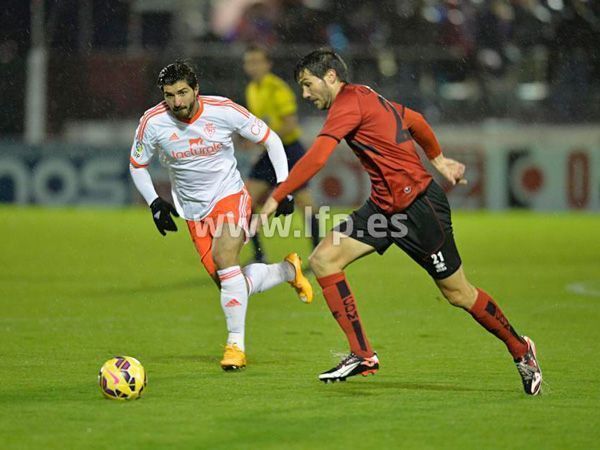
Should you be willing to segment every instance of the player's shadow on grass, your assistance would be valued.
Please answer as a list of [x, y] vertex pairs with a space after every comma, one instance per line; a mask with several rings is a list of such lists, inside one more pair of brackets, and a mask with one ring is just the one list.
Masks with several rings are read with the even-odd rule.
[[95, 379], [88, 382], [84, 383], [72, 383], [68, 385], [42, 386], [31, 387], [26, 389], [21, 388], [13, 390], [4, 390], [0, 391], [0, 405], [19, 405], [33, 403], [42, 403], [40, 404], [72, 402], [74, 401], [87, 402], [97, 400], [105, 401], [110, 399], [104, 398]]
[[142, 286], [136, 285], [128, 286], [121, 283], [116, 286], [109, 286], [105, 287], [96, 285], [94, 289], [85, 296], [89, 297], [113, 297], [119, 295], [130, 295], [153, 294], [164, 292], [171, 292], [181, 290], [185, 290], [197, 288], [203, 288], [211, 286], [215, 286], [214, 282], [210, 278], [202, 277], [166, 282], [162, 282], [155, 284], [145, 284]]
[[163, 363], [182, 362], [214, 363], [215, 364], [220, 361], [220, 357], [219, 353], [214, 355], [176, 355], [156, 356], [149, 359], [151, 362], [163, 364]]
[[338, 383], [343, 389], [330, 390], [331, 393], [344, 396], [365, 396], [377, 394], [381, 391], [388, 390], [393, 390], [428, 391], [451, 392], [501, 392], [505, 393], [514, 391], [510, 389], [492, 388], [488, 387], [482, 388], [471, 387], [464, 385], [460, 385], [437, 383], [433, 383], [393, 381], [382, 381], [384, 382], [362, 383], [353, 382]]

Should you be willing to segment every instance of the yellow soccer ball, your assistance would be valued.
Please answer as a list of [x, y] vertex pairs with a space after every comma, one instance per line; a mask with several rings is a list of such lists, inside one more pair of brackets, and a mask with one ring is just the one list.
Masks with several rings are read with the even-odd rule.
[[110, 399], [123, 400], [130, 400], [139, 398], [147, 385], [147, 377], [145, 369], [137, 359], [127, 356], [117, 356], [105, 362], [100, 370], [98, 378], [100, 388], [104, 396]]

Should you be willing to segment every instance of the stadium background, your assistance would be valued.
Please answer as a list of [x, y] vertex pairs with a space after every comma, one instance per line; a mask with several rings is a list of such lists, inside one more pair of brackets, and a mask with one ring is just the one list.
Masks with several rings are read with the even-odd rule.
[[[142, 112], [161, 99], [155, 84], [157, 70], [177, 57], [189, 57], [198, 68], [202, 93], [225, 95], [243, 104], [245, 79], [240, 62], [245, 42], [260, 42], [273, 50], [275, 72], [290, 82], [295, 61], [314, 46], [331, 45], [348, 59], [354, 81], [370, 85], [386, 96], [422, 112], [435, 127], [448, 154], [468, 162], [470, 185], [451, 192], [455, 207], [503, 209], [513, 207], [547, 210], [600, 209], [600, 132], [597, 126], [600, 116], [600, 17], [598, 2], [553, 0], [433, 1], [256, 1], [250, 0], [193, 1], [116, 1], [72, 0], [58, 2], [8, 1], [4, 10], [0, 54], [1, 97], [0, 122], [2, 161], [0, 168], [0, 201], [24, 204], [124, 204], [140, 200], [128, 179], [126, 158], [133, 131]], [[333, 163], [317, 178], [315, 191], [321, 204], [356, 205], [368, 194], [368, 181], [349, 151], [336, 151]], [[305, 130], [304, 142], [309, 145], [323, 121], [308, 104], [300, 100], [300, 117]], [[242, 173], [256, 154], [239, 152]], [[155, 168], [163, 186], [166, 179], [159, 169]]]
[[[346, 448], [359, 445], [363, 448], [597, 448], [600, 437], [599, 390], [600, 199], [600, 3], [594, 0], [264, 0], [170, 0], [4, 0], [0, 12], [0, 423], [0, 448]], [[289, 81], [296, 58], [318, 46], [332, 45], [349, 61], [353, 79], [426, 114], [447, 153], [467, 163], [469, 185], [449, 191], [458, 243], [470, 277], [496, 297], [514, 325], [536, 339], [545, 379], [543, 396], [533, 399], [524, 397], [517, 374], [499, 343], [439, 299], [427, 276], [400, 252], [362, 259], [347, 270], [369, 334], [383, 361], [377, 377], [330, 386], [317, 384], [315, 374], [332, 366], [347, 348], [320, 294], [309, 308], [294, 303], [286, 285], [252, 298], [248, 314], [249, 367], [239, 378], [227, 377], [218, 366], [224, 332], [223, 319], [214, 288], [200, 266], [184, 229], [165, 238], [159, 236], [128, 175], [128, 155], [134, 130], [143, 111], [161, 100], [154, 83], [159, 68], [179, 57], [189, 57], [198, 69], [202, 93], [225, 95], [243, 103], [242, 51], [247, 41], [263, 42], [273, 50], [275, 72]], [[368, 196], [368, 182], [351, 153], [340, 147], [312, 187], [320, 202], [345, 212]], [[138, 356], [150, 374], [145, 399], [124, 405], [103, 400], [94, 381], [101, 362], [120, 352]], [[292, 248], [305, 257], [310, 250], [307, 239], [277, 238], [267, 241], [269, 258], [281, 258]], [[299, 100], [304, 143], [310, 144], [324, 117]], [[168, 183], [160, 167], [150, 168], [162, 193]], [[257, 153], [238, 151], [243, 173]]]

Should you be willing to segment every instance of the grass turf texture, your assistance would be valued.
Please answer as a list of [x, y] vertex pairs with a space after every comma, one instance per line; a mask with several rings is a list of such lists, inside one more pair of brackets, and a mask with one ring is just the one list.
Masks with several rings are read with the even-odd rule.
[[[251, 298], [247, 321], [248, 368], [242, 373], [224, 373], [219, 366], [226, 330], [216, 289], [201, 268], [184, 224], [179, 220], [180, 233], [163, 238], [155, 230], [148, 211], [140, 209], [114, 210], [0, 209], [0, 261], [0, 447], [5, 448], [288, 448], [292, 449], [339, 448], [597, 448], [600, 436], [598, 343], [600, 339], [600, 298], [572, 293], [564, 287], [573, 282], [588, 281], [599, 290], [600, 216], [466, 213], [454, 214], [457, 239], [470, 280], [492, 293], [516, 328], [536, 339], [545, 381], [543, 396], [534, 399], [524, 395], [518, 374], [503, 344], [479, 327], [467, 314], [443, 302], [427, 275], [398, 250], [392, 249], [383, 257], [369, 256], [346, 270], [369, 336], [380, 356], [382, 369], [376, 376], [333, 385], [319, 384], [315, 375], [337, 363], [340, 354], [347, 352], [345, 342], [319, 291], [313, 305], [300, 304], [287, 284]], [[127, 403], [104, 400], [96, 384], [96, 374], [103, 361], [119, 353], [139, 358], [149, 372], [149, 388], [141, 400]], [[266, 243], [269, 258], [276, 259], [295, 249], [306, 258], [309, 246], [304, 239], [273, 239]]]

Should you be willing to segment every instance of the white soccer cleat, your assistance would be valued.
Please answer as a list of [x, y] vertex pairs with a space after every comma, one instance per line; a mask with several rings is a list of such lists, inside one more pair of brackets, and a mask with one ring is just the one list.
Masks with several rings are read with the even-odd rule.
[[379, 368], [379, 362], [376, 352], [373, 356], [368, 358], [359, 356], [353, 353], [350, 353], [335, 367], [327, 371], [320, 374], [318, 379], [326, 383], [330, 383], [338, 381], [345, 381], [347, 377], [355, 376], [360, 374], [364, 376], [371, 374], [375, 374]]
[[542, 380], [542, 372], [537, 360], [535, 343], [528, 337], [523, 335], [523, 338], [528, 346], [528, 352], [520, 359], [515, 361], [516, 366], [522, 379], [524, 389], [526, 394], [534, 396], [539, 394], [541, 392]]

